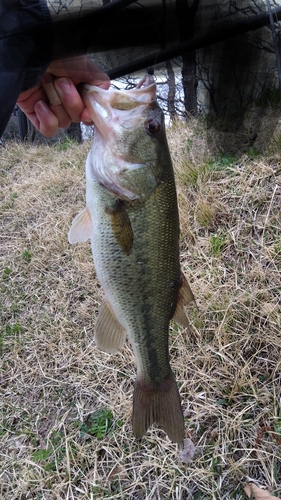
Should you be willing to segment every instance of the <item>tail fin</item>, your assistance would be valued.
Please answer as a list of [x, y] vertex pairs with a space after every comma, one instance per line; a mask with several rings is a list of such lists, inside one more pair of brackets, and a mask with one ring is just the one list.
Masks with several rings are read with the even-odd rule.
[[140, 439], [150, 426], [155, 422], [166, 432], [171, 440], [178, 443], [183, 442], [184, 436], [184, 421], [181, 406], [180, 398], [177, 385], [173, 374], [171, 371], [169, 377], [159, 384], [148, 383], [138, 377], [135, 383], [133, 406], [133, 431], [136, 438]]

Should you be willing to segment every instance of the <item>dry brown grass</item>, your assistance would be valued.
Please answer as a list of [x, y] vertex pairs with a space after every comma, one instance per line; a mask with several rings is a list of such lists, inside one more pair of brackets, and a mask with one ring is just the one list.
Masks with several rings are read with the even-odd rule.
[[[181, 223], [181, 256], [182, 266], [192, 285], [199, 308], [190, 312], [190, 332], [171, 325], [170, 347], [172, 363], [180, 389], [186, 421], [186, 436], [191, 438], [196, 447], [194, 461], [187, 465], [181, 462], [178, 448], [155, 425], [139, 443], [133, 438], [131, 426], [132, 397], [135, 374], [134, 359], [129, 345], [118, 355], [108, 355], [97, 350], [93, 340], [93, 327], [102, 294], [96, 279], [89, 244], [69, 246], [67, 232], [72, 219], [84, 205], [84, 164], [89, 145], [69, 145], [63, 150], [58, 146], [24, 146], [12, 143], [1, 149], [1, 265], [0, 288], [2, 357], [1, 361], [0, 498], [6, 500], [100, 499], [171, 500], [244, 499], [243, 484], [251, 479], [270, 488], [277, 496], [281, 496], [281, 430], [280, 291], [281, 241], [280, 206], [281, 202], [280, 137], [276, 137], [263, 156], [256, 153], [231, 155], [211, 152], [201, 121], [192, 121], [188, 128], [178, 124], [168, 132], [177, 177]], [[102, 407], [112, 411], [115, 427], [101, 438], [82, 432], [92, 415]]]

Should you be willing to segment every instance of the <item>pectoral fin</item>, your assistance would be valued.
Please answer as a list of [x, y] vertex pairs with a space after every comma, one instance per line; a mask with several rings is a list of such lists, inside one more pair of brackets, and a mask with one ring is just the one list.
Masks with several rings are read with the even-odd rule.
[[187, 306], [193, 302], [195, 302], [195, 298], [188, 282], [183, 274], [181, 274], [181, 284], [178, 295], [178, 300], [176, 310], [173, 317], [174, 321], [181, 326], [185, 327], [189, 327], [189, 321], [184, 309], [184, 306]]
[[108, 302], [104, 300], [101, 305], [99, 310], [99, 314], [95, 326], [95, 340], [98, 347], [102, 350], [108, 353], [115, 353], [122, 348], [125, 342], [126, 338], [126, 332], [120, 324], [116, 318]]
[[68, 235], [68, 241], [72, 244], [86, 241], [92, 237], [92, 225], [90, 215], [88, 209], [84, 208], [74, 219], [70, 228]]
[[132, 249], [133, 243], [133, 232], [131, 224], [130, 219], [127, 212], [125, 203], [121, 200], [117, 200], [111, 207], [106, 207], [106, 213], [110, 216], [111, 222], [111, 226], [115, 237], [120, 247], [126, 255], [129, 255]]

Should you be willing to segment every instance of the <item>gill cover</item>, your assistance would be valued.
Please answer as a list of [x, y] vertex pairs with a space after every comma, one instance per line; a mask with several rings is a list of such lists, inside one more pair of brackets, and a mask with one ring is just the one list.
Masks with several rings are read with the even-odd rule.
[[164, 116], [156, 101], [156, 87], [152, 75], [148, 75], [137, 88], [129, 90], [102, 89], [94, 86], [84, 85], [83, 98], [89, 112], [95, 124], [93, 145], [87, 161], [87, 175], [96, 179], [103, 186], [119, 198], [130, 202], [136, 200], [143, 201], [155, 190], [161, 181], [162, 167], [158, 160], [161, 143], [162, 128], [164, 128]]

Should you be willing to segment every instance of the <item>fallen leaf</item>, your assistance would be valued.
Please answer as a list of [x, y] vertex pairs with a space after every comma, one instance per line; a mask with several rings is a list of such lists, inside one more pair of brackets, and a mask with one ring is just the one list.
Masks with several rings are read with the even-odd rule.
[[113, 467], [108, 475], [107, 479], [111, 481], [112, 480], [116, 478], [118, 475], [119, 479], [125, 479], [126, 477], [126, 472], [124, 468], [125, 467], [119, 466], [121, 465], [117, 465]]
[[244, 490], [248, 497], [257, 500], [281, 500], [281, 499], [277, 497], [270, 494], [268, 490], [263, 489], [259, 488], [256, 484], [252, 483], [248, 483], [244, 488]]
[[187, 438], [188, 439], [184, 439], [183, 446], [183, 448], [179, 453], [180, 458], [183, 463], [188, 463], [192, 462], [194, 455], [195, 451], [195, 447], [191, 439]]

